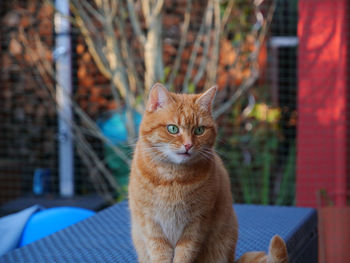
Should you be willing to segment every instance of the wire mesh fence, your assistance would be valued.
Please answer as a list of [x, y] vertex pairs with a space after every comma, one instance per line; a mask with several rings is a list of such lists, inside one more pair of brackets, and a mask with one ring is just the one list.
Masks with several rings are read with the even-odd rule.
[[[1, 149], [1, 165], [0, 169], [1, 185], [1, 193], [0, 202], [3, 203], [26, 193], [32, 191], [32, 180], [35, 170], [40, 168], [49, 169], [54, 174], [57, 168], [56, 130], [57, 130], [55, 110], [47, 99], [47, 93], [45, 89], [38, 88], [38, 83], [29, 66], [21, 55], [22, 46], [18, 42], [13, 41], [13, 37], [17, 32], [18, 23], [30, 23], [29, 19], [38, 21], [39, 17], [44, 20], [37, 26], [41, 29], [42, 36], [49, 45], [53, 45], [53, 30], [51, 22], [47, 23], [52, 16], [44, 14], [46, 10], [38, 8], [37, 12], [33, 13], [33, 17], [28, 16], [29, 10], [35, 6], [22, 3], [18, 3], [18, 7], [21, 7], [22, 14], [17, 14], [12, 8], [13, 4], [1, 2], [1, 17], [2, 21], [1, 38], [1, 105], [1, 129], [0, 133]], [[58, 181], [54, 180], [52, 182], [53, 191], [54, 191]], [[33, 30], [32, 27], [27, 30]]]
[[[296, 179], [298, 149], [297, 145], [298, 103], [298, 49], [301, 39], [297, 37], [298, 19], [298, 1], [280, 1], [262, 1], [261, 13], [266, 19], [271, 6], [275, 4], [273, 17], [264, 41], [261, 45], [258, 61], [260, 75], [254, 84], [218, 121], [220, 127], [217, 149], [222, 156], [232, 178], [232, 189], [236, 202], [290, 205], [296, 204]], [[55, 70], [53, 55], [55, 49], [54, 8], [40, 1], [2, 1], [0, 8], [2, 25], [1, 32], [1, 96], [0, 165], [0, 203], [5, 203], [10, 200], [33, 193], [34, 178], [46, 177], [50, 178], [45, 191], [56, 196], [59, 191], [58, 151], [59, 137], [55, 99], [56, 80], [52, 74]], [[114, 94], [112, 81], [103, 75], [90, 49], [77, 25], [72, 26], [72, 57], [73, 101], [79, 108], [74, 114], [75, 130], [81, 131], [76, 138], [74, 152], [74, 180], [76, 195], [82, 195], [93, 192], [108, 192], [110, 199], [116, 200], [119, 192], [109, 183], [114, 180], [124, 186], [124, 194], [128, 170], [127, 164], [113, 153], [113, 148], [109, 147], [97, 131], [88, 131], [93, 124], [105, 133], [122, 126], [125, 118], [116, 99], [120, 94]], [[221, 90], [219, 97], [225, 97], [232, 88], [240, 84], [250, 69], [235, 60], [235, 45], [245, 43], [242, 58], [252, 45], [244, 30], [256, 22], [255, 14], [245, 1], [236, 1], [231, 15], [242, 17], [240, 23], [228, 16], [234, 22], [226, 24], [233, 28], [222, 43], [217, 76], [217, 82]], [[177, 60], [176, 49], [181, 47], [180, 35], [188, 6], [186, 1], [180, 1], [173, 5], [166, 0], [163, 11], [164, 23], [163, 46], [165, 69]], [[196, 32], [201, 29], [202, 12], [200, 1], [193, 1], [192, 12], [182, 56], [184, 60], [173, 80], [177, 91], [181, 91], [181, 85], [186, 77], [186, 70], [196, 39]], [[199, 91], [206, 85], [203, 79], [209, 76], [197, 74], [202, 68], [194, 63], [195, 72], [192, 83], [186, 83], [188, 91]], [[125, 24], [127, 40], [134, 43], [135, 37], [131, 33], [131, 24]], [[206, 37], [199, 42], [198, 52], [206, 53]], [[133, 153], [130, 143], [122, 151], [130, 159]], [[145, 66], [141, 60], [135, 74], [140, 75]], [[223, 1], [221, 15], [225, 17], [224, 11], [231, 1]], [[113, 132], [109, 140], [116, 144], [123, 135], [115, 138]], [[136, 57], [140, 52], [137, 45], [132, 43]], [[102, 163], [106, 168], [104, 177], [100, 176]], [[38, 60], [46, 62], [38, 68]], [[242, 33], [235, 31], [238, 23]], [[167, 72], [166, 80], [173, 77]], [[134, 116], [139, 122], [140, 114]], [[115, 174], [124, 174], [120, 178]], [[144, 99], [140, 95], [137, 100]], [[216, 23], [212, 20], [211, 27]]]
[[[266, 40], [261, 50], [259, 61], [261, 73], [258, 81], [219, 121], [220, 133], [217, 148], [232, 176], [232, 189], [237, 202], [291, 205], [295, 203], [295, 183], [296, 85], [296, 53], [297, 1], [277, 1], [273, 20]], [[52, 194], [59, 194], [58, 163], [58, 151], [59, 137], [56, 108], [54, 101], [55, 79], [51, 76], [42, 74], [30, 52], [35, 53], [35, 45], [41, 43], [46, 61], [53, 65], [54, 37], [53, 7], [38, 1], [15, 1], [10, 3], [1, 2], [2, 32], [2, 51], [1, 93], [3, 104], [1, 110], [2, 122], [1, 137], [1, 190], [0, 198], [2, 203], [20, 196], [32, 194], [36, 176], [49, 178], [45, 191]], [[94, 122], [102, 128], [118, 127], [121, 116], [115, 111], [118, 106], [114, 99], [110, 81], [101, 74], [79, 30], [73, 27], [72, 38], [73, 98], [82, 111]], [[87, 157], [81, 154], [81, 144], [75, 144], [74, 181], [76, 194], [80, 195], [97, 191], [111, 191], [113, 198], [116, 198], [113, 188], [99, 186], [98, 180], [107, 181], [98, 176], [99, 171], [93, 165], [89, 167], [90, 158], [98, 158], [103, 161], [111, 174], [125, 174], [116, 180], [126, 187], [128, 168], [101, 139], [85, 134], [83, 145], [88, 145], [94, 152], [94, 157]], [[173, 63], [175, 56], [169, 44], [175, 36], [178, 29], [171, 21], [180, 22], [185, 11], [186, 0], [174, 6], [165, 5], [164, 26], [168, 29], [164, 44], [165, 59], [168, 64]], [[199, 29], [200, 4], [194, 1], [194, 18], [189, 28]], [[31, 40], [24, 44], [13, 36], [20, 34], [32, 34]], [[88, 128], [79, 114], [75, 114], [76, 123], [80, 129]], [[243, 35], [230, 34], [228, 43], [235, 45]], [[221, 58], [222, 67], [219, 72], [229, 71], [231, 66]], [[219, 85], [227, 86], [230, 82], [218, 78]], [[133, 150], [126, 146], [125, 152], [130, 158]], [[240, 1], [234, 8], [248, 8]], [[189, 40], [184, 53], [193, 48]], [[267, 13], [270, 2], [263, 8], [263, 13]], [[244, 22], [248, 23], [251, 18], [247, 17]], [[183, 69], [179, 68], [180, 79]], [[234, 81], [240, 81], [236, 75]]]
[[[327, 211], [320, 209], [320, 233], [322, 237], [322, 258], [326, 258], [326, 248], [331, 246], [325, 237], [331, 227], [325, 225], [333, 222], [332, 228], [338, 233], [348, 233], [346, 229], [350, 224], [346, 216], [349, 212], [340, 209], [348, 204], [349, 174], [349, 157], [348, 60], [348, 5], [345, 0], [334, 1], [326, 0], [220, 1], [220, 10], [215, 10], [215, 1], [164, 1], [162, 12], [162, 49], [163, 75], [157, 75], [157, 81], [172, 83], [168, 87], [174, 91], [201, 92], [215, 78], [220, 90], [216, 107], [228, 105], [237, 90], [245, 91], [218, 119], [219, 133], [216, 148], [229, 172], [235, 201], [239, 203], [325, 207]], [[55, 64], [60, 52], [55, 45], [55, 8], [46, 1], [0, 1], [0, 17], [2, 26], [0, 30], [1, 51], [0, 56], [0, 206], [18, 198], [37, 196], [44, 198], [54, 198], [60, 195], [59, 148], [64, 136], [59, 132], [56, 93], [58, 89]], [[102, 36], [105, 32], [96, 8], [90, 1], [81, 2], [74, 0], [71, 19], [72, 95], [69, 104], [74, 110], [72, 129], [74, 136], [74, 188], [76, 197], [96, 192], [112, 203], [126, 197], [128, 178], [128, 164], [132, 157], [133, 139], [128, 140], [130, 133], [129, 116], [133, 119], [131, 131], [139, 125], [142, 111], [138, 108], [128, 109], [128, 100], [123, 97], [123, 90], [115, 89], [119, 84], [109, 75], [107, 66], [112, 64], [104, 52], [109, 48], [101, 49], [100, 61], [76, 18], [86, 14], [93, 16], [89, 26], [97, 32], [95, 37], [105, 44]], [[128, 80], [135, 104], [143, 102], [146, 92], [139, 90], [140, 84], [148, 83], [144, 73], [147, 66], [142, 51], [143, 35], [134, 34], [134, 21], [125, 15], [131, 7], [141, 12], [136, 0], [136, 6], [121, 5], [117, 12], [124, 20], [117, 21], [116, 40], [120, 41]], [[220, 48], [215, 57], [216, 19], [218, 13], [224, 29], [220, 37]], [[145, 19], [141, 18], [139, 28], [141, 32], [149, 30]], [[344, 236], [332, 243], [350, 244]], [[137, 65], [129, 68], [127, 57]], [[339, 214], [343, 221], [328, 218]], [[210, 63], [215, 60], [219, 62], [214, 66]], [[253, 74], [258, 67], [259, 76]], [[340, 254], [331, 249], [333, 255]], [[265, 24], [267, 31], [262, 34]]]
[[295, 204], [295, 185], [296, 127], [297, 69], [297, 58], [296, 54], [297, 46], [297, 1], [278, 1], [276, 7], [268, 38], [266, 42], [266, 57], [261, 68], [262, 74], [257, 84], [238, 102], [234, 105], [231, 112], [223, 122], [222, 139], [219, 143], [219, 149], [232, 175], [232, 183], [233, 191], [238, 202], [289, 205]]

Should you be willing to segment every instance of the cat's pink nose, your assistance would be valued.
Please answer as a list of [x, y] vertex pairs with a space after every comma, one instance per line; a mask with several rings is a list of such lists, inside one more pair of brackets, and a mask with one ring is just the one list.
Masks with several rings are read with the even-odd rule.
[[187, 151], [188, 151], [192, 148], [193, 144], [186, 144], [184, 145], [186, 150]]

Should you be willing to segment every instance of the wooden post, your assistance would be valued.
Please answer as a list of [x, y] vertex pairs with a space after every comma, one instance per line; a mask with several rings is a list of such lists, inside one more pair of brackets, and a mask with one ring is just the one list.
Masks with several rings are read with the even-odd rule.
[[297, 152], [297, 180], [296, 193], [297, 205], [304, 206], [316, 206], [316, 192], [320, 189], [325, 189], [334, 198], [336, 205], [341, 206], [346, 204], [348, 163], [347, 152], [349, 120], [347, 77], [349, 41], [347, 23], [347, 17], [349, 13], [347, 9], [347, 0], [299, 0], [299, 11], [298, 34], [299, 39], [298, 60], [298, 115]]
[[73, 119], [73, 115], [70, 101], [70, 97], [72, 92], [71, 65], [71, 48], [70, 27], [70, 23], [68, 18], [69, 14], [69, 0], [55, 0], [55, 6], [57, 10], [55, 16], [55, 26], [56, 38], [55, 43], [56, 47], [54, 53], [56, 64], [56, 75], [57, 81], [56, 92], [58, 107], [58, 118], [59, 160], [59, 192], [62, 197], [72, 197], [74, 194], [74, 163], [73, 140], [73, 136], [71, 126]]

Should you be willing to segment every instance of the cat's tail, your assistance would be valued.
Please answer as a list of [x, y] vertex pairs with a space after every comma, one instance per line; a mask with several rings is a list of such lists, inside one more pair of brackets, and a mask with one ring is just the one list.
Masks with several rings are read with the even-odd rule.
[[267, 263], [288, 263], [288, 254], [285, 242], [284, 241], [280, 236], [276, 235], [270, 240], [268, 259]]
[[270, 242], [269, 249], [269, 254], [266, 255], [265, 252], [248, 252], [241, 256], [237, 263], [288, 263], [288, 255], [286, 245], [284, 241], [280, 236], [276, 235], [274, 236], [273, 236]]

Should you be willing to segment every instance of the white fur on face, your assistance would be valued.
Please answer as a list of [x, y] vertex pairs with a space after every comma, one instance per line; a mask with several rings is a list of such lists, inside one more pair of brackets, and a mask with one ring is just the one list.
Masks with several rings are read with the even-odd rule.
[[173, 149], [167, 144], [166, 144], [160, 149], [165, 156], [166, 156], [167, 160], [173, 163], [178, 164], [185, 163], [189, 161], [193, 158], [194, 154], [193, 148], [191, 148], [189, 152], [190, 154], [189, 156], [183, 155], [180, 154], [186, 152], [184, 145], [179, 149]]

